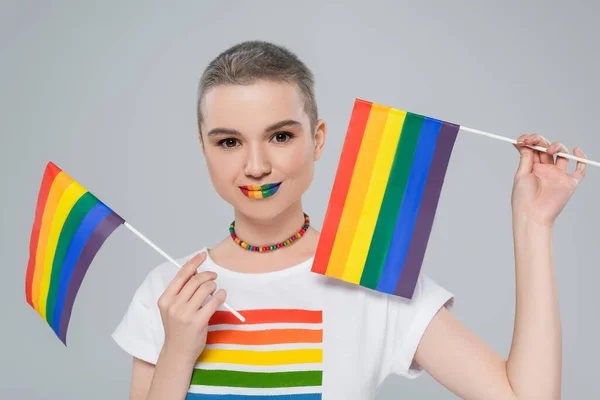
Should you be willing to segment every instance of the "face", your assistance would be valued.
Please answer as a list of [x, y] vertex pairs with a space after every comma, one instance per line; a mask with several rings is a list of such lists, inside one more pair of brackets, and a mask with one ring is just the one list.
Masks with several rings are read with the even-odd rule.
[[244, 214], [259, 218], [270, 218], [286, 209], [299, 200], [312, 181], [315, 161], [320, 158], [326, 132], [325, 122], [319, 120], [315, 132], [311, 132], [310, 119], [304, 109], [304, 103], [301, 93], [295, 84], [278, 82], [260, 81], [251, 85], [229, 85], [217, 86], [204, 95], [202, 111], [201, 141], [212, 183], [221, 197]]

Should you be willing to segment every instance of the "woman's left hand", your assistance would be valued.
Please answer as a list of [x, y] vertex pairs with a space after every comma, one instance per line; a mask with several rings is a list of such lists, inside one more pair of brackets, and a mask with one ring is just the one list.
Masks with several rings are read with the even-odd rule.
[[[575, 169], [572, 173], [568, 173], [569, 159], [558, 156], [554, 159], [554, 154], [559, 152], [569, 153], [564, 145], [558, 142], [551, 143], [539, 134], [524, 134], [517, 139], [517, 145], [513, 145], [520, 153], [521, 157], [518, 169], [515, 175], [511, 200], [514, 218], [520, 218], [546, 226], [552, 226], [555, 220], [567, 203], [579, 183], [584, 178], [587, 164], [578, 161]], [[548, 148], [546, 153], [526, 147], [526, 145], [535, 145]], [[587, 158], [582, 150], [575, 148], [573, 154], [582, 158]]]

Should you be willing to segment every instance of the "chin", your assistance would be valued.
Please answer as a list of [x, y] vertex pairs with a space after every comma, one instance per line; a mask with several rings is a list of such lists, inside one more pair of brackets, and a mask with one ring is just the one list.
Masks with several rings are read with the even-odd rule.
[[291, 203], [285, 199], [276, 195], [270, 198], [264, 199], [251, 199], [244, 197], [234, 205], [235, 208], [240, 212], [250, 217], [260, 219], [270, 219], [278, 216], [291, 206]]
[[260, 219], [268, 219], [273, 218], [280, 214], [285, 208], [282, 203], [276, 202], [265, 202], [250, 204], [249, 205], [247, 201], [245, 204], [237, 204], [237, 210], [250, 217]]

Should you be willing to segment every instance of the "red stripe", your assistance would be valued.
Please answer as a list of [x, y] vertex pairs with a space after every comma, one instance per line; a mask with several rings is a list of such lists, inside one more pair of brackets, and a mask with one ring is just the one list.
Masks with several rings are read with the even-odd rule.
[[30, 239], [30, 255], [27, 268], [26, 275], [25, 289], [27, 302], [33, 307], [32, 296], [32, 284], [36, 262], [36, 255], [42, 221], [43, 216], [48, 196], [53, 183], [56, 177], [62, 170], [50, 161], [46, 167], [42, 180], [38, 194], [37, 205], [36, 205], [34, 221], [32, 228]]
[[294, 309], [262, 309], [260, 310], [250, 310], [238, 311], [241, 315], [245, 317], [246, 321], [242, 322], [234, 315], [228, 311], [216, 311], [209, 321], [209, 325], [230, 324], [256, 324], [279, 323], [322, 323], [322, 311], [318, 311]]
[[311, 271], [322, 274], [326, 273], [327, 268], [339, 224], [356, 162], [364, 133], [370, 113], [372, 103], [360, 99], [356, 99], [351, 116], [331, 194]]

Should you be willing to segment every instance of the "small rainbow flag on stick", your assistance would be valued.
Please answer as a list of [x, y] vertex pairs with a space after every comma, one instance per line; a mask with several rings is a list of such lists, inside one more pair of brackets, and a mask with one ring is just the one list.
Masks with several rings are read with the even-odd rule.
[[[30, 254], [26, 273], [25, 286], [26, 300], [50, 326], [61, 341], [66, 345], [66, 335], [75, 299], [88, 268], [102, 245], [118, 226], [124, 225], [176, 266], [181, 267], [178, 263], [136, 230], [121, 217], [53, 163], [49, 162], [46, 167], [40, 187], [30, 239]], [[225, 304], [241, 321], [242, 316]]]
[[[515, 140], [432, 118], [357, 99], [356, 98], [350, 120], [313, 265], [311, 271], [390, 294], [412, 298], [424, 257], [448, 165], [459, 129], [515, 144]], [[600, 167], [600, 163], [559, 152], [560, 156]], [[542, 146], [527, 146], [535, 150], [546, 151]]]
[[312, 271], [383, 292], [411, 298], [416, 284], [449, 160], [459, 126], [445, 122], [357, 99], [351, 117], [313, 265]]
[[105, 241], [118, 226], [125, 222], [122, 218], [53, 163], [49, 162], [45, 170], [39, 193], [30, 241], [30, 255], [26, 276], [26, 300], [52, 328], [61, 341], [66, 344], [66, 334], [75, 298], [90, 264]]

